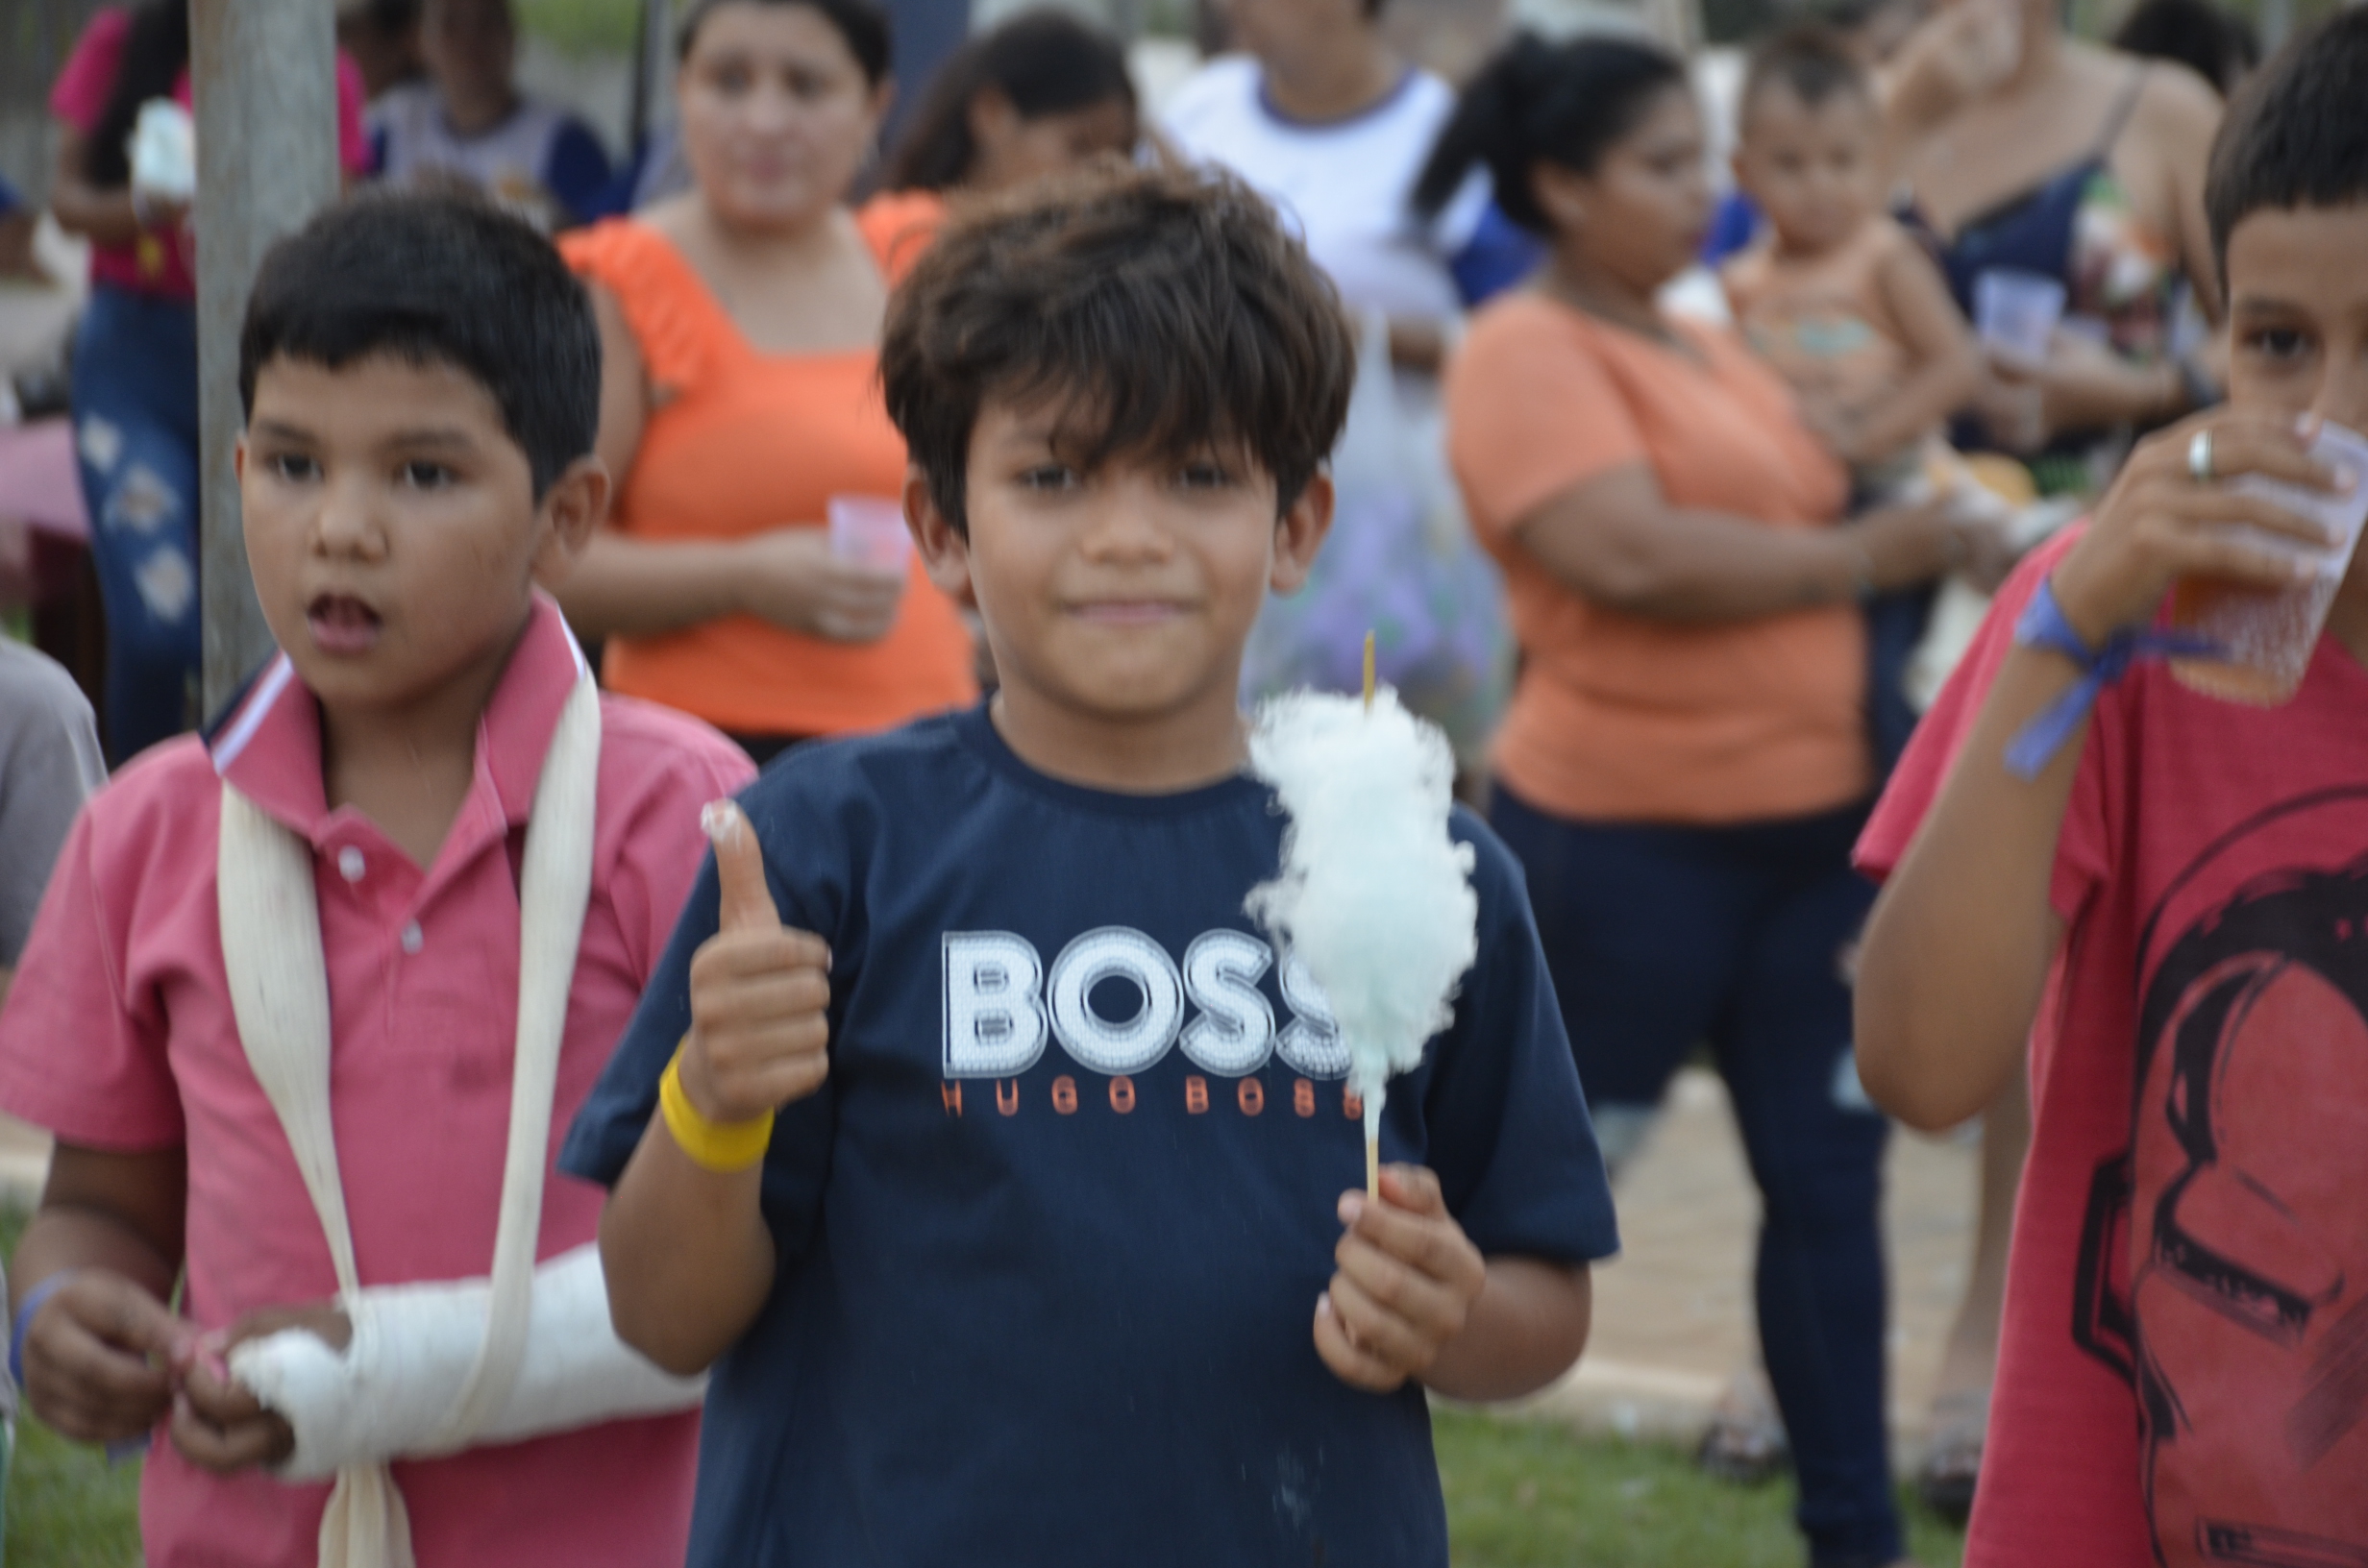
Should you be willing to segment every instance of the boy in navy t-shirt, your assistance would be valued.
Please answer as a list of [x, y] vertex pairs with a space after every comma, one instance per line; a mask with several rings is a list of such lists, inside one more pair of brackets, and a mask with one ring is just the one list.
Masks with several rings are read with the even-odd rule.
[[1446, 1030], [1388, 1097], [1380, 1202], [1363, 1194], [1360, 1117], [1322, 993], [1244, 915], [1249, 889], [1275, 874], [1284, 817], [1249, 775], [1236, 694], [1244, 645], [1267, 593], [1297, 587], [1328, 527], [1332, 491], [1320, 467], [1343, 421], [1354, 352], [1335, 298], [1256, 196], [1222, 178], [1115, 171], [957, 219], [894, 301], [881, 364], [888, 404], [913, 453], [906, 510], [937, 584], [974, 593], [1003, 685], [984, 708], [790, 755], [741, 797], [753, 825], [706, 869], [634, 1022], [566, 1144], [565, 1168], [614, 1186], [602, 1240], [618, 1332], [667, 1368], [712, 1367], [691, 1564], [1445, 1563], [1447, 1543], [1423, 1389], [1479, 1401], [1527, 1394], [1574, 1361], [1589, 1325], [1589, 1262], [1617, 1246], [1608, 1189], [1517, 871], [1484, 825], [1458, 812], [1453, 832], [1478, 848], [1479, 952]]

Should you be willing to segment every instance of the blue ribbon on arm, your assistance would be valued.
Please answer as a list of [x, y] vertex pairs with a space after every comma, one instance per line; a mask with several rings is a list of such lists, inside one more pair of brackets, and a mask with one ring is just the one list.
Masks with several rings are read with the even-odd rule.
[[2125, 628], [2112, 634], [2102, 649], [2091, 649], [2065, 617], [2048, 579], [2043, 579], [2015, 625], [2014, 646], [2053, 651], [2068, 658], [2083, 671], [2081, 678], [2018, 731], [2004, 753], [2008, 772], [2024, 782], [2034, 782], [2079, 730], [2105, 687], [2119, 682], [2136, 659], [2225, 656], [2220, 645], [2199, 634]]

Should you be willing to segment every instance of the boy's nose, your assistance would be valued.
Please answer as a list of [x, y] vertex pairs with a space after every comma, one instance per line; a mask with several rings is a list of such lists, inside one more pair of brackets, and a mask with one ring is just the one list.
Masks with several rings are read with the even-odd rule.
[[358, 554], [374, 557], [383, 551], [383, 529], [376, 516], [368, 487], [349, 480], [325, 484], [314, 523], [314, 533], [323, 551], [334, 554]]
[[1172, 535], [1154, 519], [1148, 498], [1135, 491], [1133, 485], [1114, 488], [1098, 504], [1083, 534], [1083, 550], [1089, 558], [1103, 560], [1131, 559], [1163, 559], [1172, 552]]

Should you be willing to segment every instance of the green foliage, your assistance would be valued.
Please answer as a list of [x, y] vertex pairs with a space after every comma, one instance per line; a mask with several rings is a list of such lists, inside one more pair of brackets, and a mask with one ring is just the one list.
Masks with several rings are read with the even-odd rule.
[[515, 0], [521, 32], [541, 39], [563, 53], [574, 55], [606, 54], [630, 56], [634, 50], [642, 9], [641, 0]]

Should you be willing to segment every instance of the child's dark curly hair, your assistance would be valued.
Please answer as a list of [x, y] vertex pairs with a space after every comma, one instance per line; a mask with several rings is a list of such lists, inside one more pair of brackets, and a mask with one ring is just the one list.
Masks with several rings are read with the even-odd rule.
[[965, 484], [972, 432], [988, 398], [1060, 408], [1064, 457], [1088, 470], [1124, 453], [1182, 460], [1213, 447], [1246, 453], [1272, 476], [1281, 510], [1295, 503], [1340, 436], [1354, 373], [1355, 347], [1337, 293], [1262, 199], [1230, 176], [1109, 166], [963, 210], [945, 230], [892, 300], [880, 362], [887, 406], [944, 517], [966, 531]]

